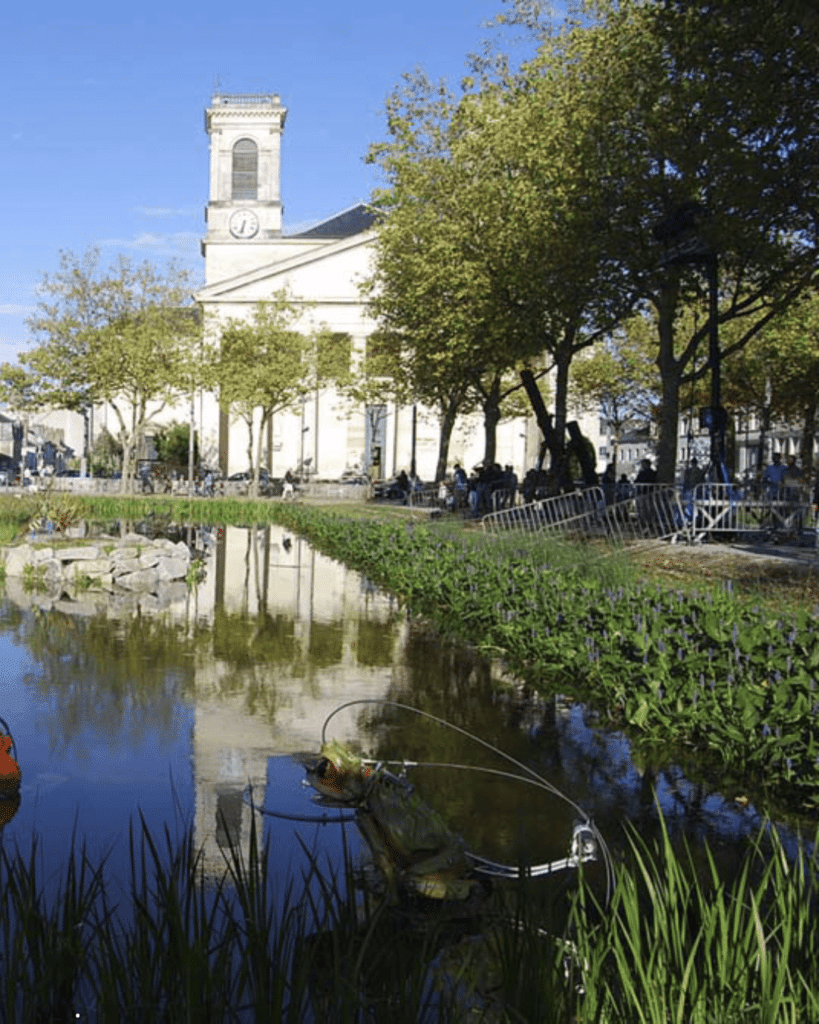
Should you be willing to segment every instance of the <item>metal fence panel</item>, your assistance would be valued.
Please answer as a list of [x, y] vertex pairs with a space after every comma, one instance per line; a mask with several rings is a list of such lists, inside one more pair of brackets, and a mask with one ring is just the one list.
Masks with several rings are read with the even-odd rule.
[[675, 539], [686, 532], [685, 520], [679, 496], [672, 486], [659, 485], [637, 485], [633, 497], [607, 506], [602, 488], [594, 487], [545, 499], [510, 509], [504, 509], [484, 516], [480, 522], [486, 532], [499, 532], [511, 530], [534, 532], [556, 532], [564, 535], [597, 536], [624, 543], [638, 539], [653, 538]]
[[621, 544], [643, 539], [685, 540], [690, 543], [700, 541], [709, 536], [724, 537], [731, 535], [750, 540], [762, 540], [772, 537], [801, 538], [804, 532], [814, 529], [814, 518], [810, 496], [805, 488], [782, 488], [773, 495], [753, 496], [729, 483], [702, 483], [691, 492], [663, 484], [635, 484], [633, 496], [606, 506], [602, 490], [595, 487], [491, 513], [480, 520], [486, 532], [517, 530], [532, 532], [558, 532], [564, 535], [604, 536]]

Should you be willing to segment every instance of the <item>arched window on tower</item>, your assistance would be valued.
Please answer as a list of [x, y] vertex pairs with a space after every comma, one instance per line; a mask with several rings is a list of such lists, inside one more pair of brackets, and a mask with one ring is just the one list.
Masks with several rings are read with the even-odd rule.
[[256, 143], [249, 139], [240, 139], [234, 144], [232, 156], [232, 200], [256, 200], [258, 185], [258, 151]]

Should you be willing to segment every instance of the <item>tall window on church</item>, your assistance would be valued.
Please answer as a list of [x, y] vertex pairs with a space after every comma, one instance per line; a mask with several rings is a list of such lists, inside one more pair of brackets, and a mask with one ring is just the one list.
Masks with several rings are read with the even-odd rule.
[[232, 171], [232, 200], [256, 200], [258, 183], [258, 152], [257, 145], [251, 139], [241, 139], [235, 143], [233, 148]]

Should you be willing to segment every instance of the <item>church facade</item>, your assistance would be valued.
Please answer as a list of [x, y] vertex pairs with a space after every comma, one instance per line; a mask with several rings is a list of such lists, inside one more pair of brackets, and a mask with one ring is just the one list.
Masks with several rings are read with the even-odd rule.
[[[302, 311], [294, 329], [308, 333], [321, 328], [344, 340], [355, 360], [363, 355], [368, 337], [375, 328], [359, 287], [373, 270], [374, 214], [362, 203], [305, 230], [288, 234], [283, 225], [281, 144], [287, 113], [276, 94], [214, 95], [205, 112], [205, 128], [210, 140], [210, 174], [205, 233], [201, 243], [206, 282], [194, 297], [203, 310], [205, 325], [217, 337], [222, 323], [251, 318], [258, 304], [284, 289]], [[300, 407], [273, 415], [263, 442], [262, 468], [279, 478], [289, 469], [317, 480], [334, 480], [363, 473], [387, 479], [414, 465], [422, 481], [435, 479], [440, 431], [437, 415], [428, 409], [391, 402], [366, 407], [353, 405], [332, 387], [307, 386]], [[222, 410], [214, 393], [202, 392], [163, 410], [151, 423], [192, 422], [197, 432], [201, 462], [227, 476], [248, 470], [248, 433], [245, 421]], [[541, 435], [532, 415], [502, 420], [497, 429], [496, 462], [512, 465], [520, 477], [537, 461]], [[448, 469], [458, 462], [468, 470], [483, 460], [484, 432], [481, 415], [460, 416], [451, 437]], [[598, 416], [575, 416], [599, 452]], [[103, 426], [117, 434], [117, 422], [104, 407], [95, 411], [94, 434]], [[150, 451], [150, 424], [145, 452]]]
[[[350, 338], [354, 358], [364, 352], [367, 337], [375, 328], [358, 288], [371, 271], [374, 215], [363, 205], [353, 207], [305, 231], [289, 234], [284, 230], [281, 185], [281, 140], [287, 113], [276, 94], [214, 96], [205, 113], [205, 127], [210, 139], [210, 186], [202, 251], [205, 263], [205, 285], [196, 295], [210, 324], [252, 316], [256, 304], [284, 288], [304, 309], [297, 328], [307, 332], [319, 327]], [[301, 467], [318, 479], [333, 479], [358, 471], [388, 477], [410, 466], [413, 453], [420, 478], [434, 477], [439, 433], [437, 418], [426, 410], [391, 403], [368, 408], [353, 407], [331, 388], [311, 388], [300, 409], [275, 415], [266, 442], [268, 468], [275, 477]], [[200, 397], [200, 451], [217, 448], [220, 468], [225, 474], [246, 469], [247, 428], [243, 422], [232, 422], [219, 408], [213, 395]], [[534, 457], [538, 439], [522, 418], [501, 424], [498, 434], [498, 461], [523, 469]], [[457, 425], [449, 456], [470, 468], [483, 457], [483, 428], [479, 417], [468, 417]]]

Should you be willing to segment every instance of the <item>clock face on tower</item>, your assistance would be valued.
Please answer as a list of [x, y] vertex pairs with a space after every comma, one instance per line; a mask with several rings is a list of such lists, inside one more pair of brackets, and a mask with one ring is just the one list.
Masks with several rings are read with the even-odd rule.
[[253, 211], [246, 209], [241, 209], [234, 212], [231, 216], [229, 222], [229, 228], [230, 232], [235, 238], [246, 239], [254, 237], [257, 233], [259, 229], [259, 221], [257, 216]]

